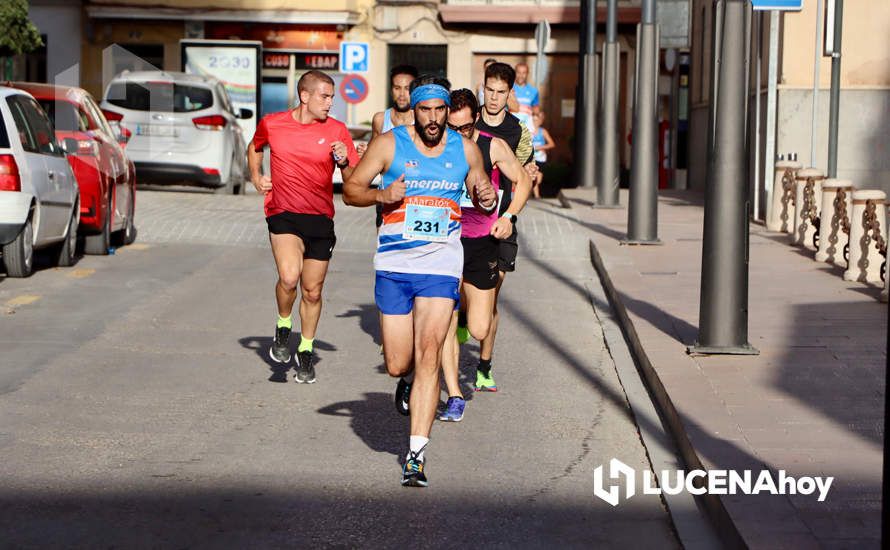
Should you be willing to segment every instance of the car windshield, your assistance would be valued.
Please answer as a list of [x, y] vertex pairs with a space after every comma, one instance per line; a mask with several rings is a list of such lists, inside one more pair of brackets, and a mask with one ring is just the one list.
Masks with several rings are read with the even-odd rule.
[[106, 99], [112, 105], [132, 110], [162, 112], [189, 112], [207, 109], [213, 105], [213, 95], [210, 89], [196, 86], [186, 85], [169, 82], [116, 82], [110, 86]]
[[76, 106], [66, 101], [61, 101], [41, 99], [38, 101], [53, 123], [56, 131], [64, 131], [68, 132], [79, 131], [85, 131], [89, 125], [82, 118]]

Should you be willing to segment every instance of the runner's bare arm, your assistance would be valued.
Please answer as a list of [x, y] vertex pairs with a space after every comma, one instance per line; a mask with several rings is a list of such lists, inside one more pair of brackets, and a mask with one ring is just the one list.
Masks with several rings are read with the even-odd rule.
[[390, 185], [384, 190], [371, 188], [371, 184], [377, 174], [383, 173], [388, 169], [395, 152], [394, 136], [389, 132], [372, 139], [362, 159], [343, 184], [343, 199], [345, 204], [353, 206], [365, 207], [380, 203], [398, 202], [404, 196], [405, 186], [403, 178]]
[[[342, 179], [345, 181], [353, 172], [358, 161], [356, 158], [350, 159], [350, 153], [346, 143], [339, 141], [331, 143], [331, 149], [338, 167], [341, 171]], [[347, 163], [347, 166], [341, 168], [339, 163], [337, 159], [345, 159]]]
[[507, 143], [499, 138], [493, 138], [491, 144], [491, 154], [492, 162], [507, 178], [515, 183], [512, 201], [506, 212], [517, 216], [524, 207], [532, 190], [532, 178], [519, 162]]
[[375, 113], [372, 118], [372, 139], [376, 137], [381, 134], [385, 113], [385, 111]]
[[262, 148], [258, 152], [252, 140], [247, 149], [248, 164], [250, 172], [250, 178], [258, 193], [265, 194], [271, 190], [272, 186], [271, 180], [269, 176], [260, 174], [264, 155]]
[[465, 157], [469, 165], [469, 169], [466, 181], [467, 188], [471, 196], [476, 209], [487, 213], [492, 211], [497, 205], [497, 195], [485, 171], [481, 152], [475, 142], [464, 137], [462, 138], [464, 147]]

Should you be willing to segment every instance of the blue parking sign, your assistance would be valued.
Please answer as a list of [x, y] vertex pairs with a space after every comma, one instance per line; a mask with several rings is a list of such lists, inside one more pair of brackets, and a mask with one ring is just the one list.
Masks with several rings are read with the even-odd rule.
[[367, 73], [369, 65], [369, 44], [361, 42], [341, 42], [340, 49], [340, 71], [344, 73]]

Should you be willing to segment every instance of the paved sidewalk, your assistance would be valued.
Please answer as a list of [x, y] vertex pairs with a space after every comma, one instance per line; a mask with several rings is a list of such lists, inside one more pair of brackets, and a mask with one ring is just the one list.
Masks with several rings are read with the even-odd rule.
[[[623, 327], [644, 371], [651, 368], [649, 382], [690, 468], [785, 471], [792, 476], [835, 476], [827, 501], [819, 503], [815, 495], [711, 497], [706, 503], [726, 541], [742, 541], [752, 548], [879, 548], [887, 305], [877, 301], [878, 287], [843, 281], [840, 269], [813, 261], [813, 251], [790, 247], [784, 235], [768, 232], [761, 225], [750, 225], [749, 342], [761, 352], [758, 356], [690, 357], [685, 348], [697, 339], [703, 216], [703, 195], [687, 191], [662, 192], [659, 201], [659, 236], [664, 246], [628, 246], [618, 243], [626, 234], [627, 209], [592, 209], [595, 190], [564, 190], [562, 200], [572, 208], [567, 215], [592, 232], [591, 254], [611, 282], [611, 289], [631, 324]], [[623, 191], [620, 203], [627, 205], [627, 194]]]

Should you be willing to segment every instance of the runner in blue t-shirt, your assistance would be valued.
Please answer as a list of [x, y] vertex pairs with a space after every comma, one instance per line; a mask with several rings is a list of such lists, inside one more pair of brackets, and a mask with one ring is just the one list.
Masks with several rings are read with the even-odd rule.
[[536, 87], [527, 82], [529, 69], [527, 64], [523, 63], [516, 64], [515, 72], [516, 76], [513, 92], [519, 105], [519, 110], [515, 114], [526, 126], [534, 136], [536, 128], [532, 115], [540, 111], [540, 104], [539, 93]]

